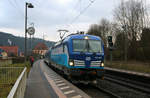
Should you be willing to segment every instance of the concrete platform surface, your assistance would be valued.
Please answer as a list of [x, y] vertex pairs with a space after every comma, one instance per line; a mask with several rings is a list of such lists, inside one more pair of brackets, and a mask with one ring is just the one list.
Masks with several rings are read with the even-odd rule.
[[25, 98], [92, 98], [85, 93], [69, 82], [63, 78], [51, 69], [45, 64], [43, 60], [39, 60], [35, 62], [32, 69], [31, 70], [29, 74], [29, 76], [27, 80], [27, 85], [25, 94]]
[[27, 80], [27, 84], [25, 94], [25, 98], [58, 98], [58, 97], [52, 88], [49, 84], [42, 71], [40, 67], [40, 60], [38, 61], [36, 61], [31, 69]]

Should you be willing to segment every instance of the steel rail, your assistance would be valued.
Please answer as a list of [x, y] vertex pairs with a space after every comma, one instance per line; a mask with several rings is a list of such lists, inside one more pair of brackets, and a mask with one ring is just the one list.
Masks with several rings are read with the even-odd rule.
[[110, 91], [100, 87], [101, 86], [96, 85], [92, 85], [101, 91], [108, 94], [108, 95], [113, 96], [110, 98], [122, 98], [122, 97]]
[[130, 80], [127, 79], [127, 81], [124, 77], [124, 79], [119, 77], [116, 78], [116, 77], [109, 75], [110, 76], [106, 75], [105, 80], [110, 81], [117, 84], [122, 85], [126, 87], [128, 87], [136, 90], [146, 94], [150, 96], [150, 88], [149, 87], [145, 87], [141, 86], [143, 85], [143, 83], [140, 85], [139, 81], [138, 83], [135, 83], [135, 80], [134, 82]]

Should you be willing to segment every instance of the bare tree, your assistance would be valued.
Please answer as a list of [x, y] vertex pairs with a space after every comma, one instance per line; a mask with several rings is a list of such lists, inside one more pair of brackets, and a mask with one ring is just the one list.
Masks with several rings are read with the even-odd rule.
[[88, 32], [88, 34], [96, 35], [97, 36], [101, 36], [101, 32], [99, 32], [99, 25], [95, 24], [92, 24], [89, 29]]
[[111, 25], [109, 21], [107, 19], [103, 18], [102, 18], [99, 24], [99, 31], [101, 32], [101, 36], [103, 40], [105, 45], [107, 44], [107, 36], [110, 35], [111, 29]]
[[100, 20], [99, 24], [92, 24], [89, 29], [88, 32], [88, 34], [97, 35], [95, 36], [100, 36], [102, 39], [105, 45], [107, 44], [107, 37], [111, 31], [111, 25], [109, 21], [106, 19], [104, 18]]
[[145, 5], [143, 2], [143, 0], [130, 0], [126, 1], [122, 0], [122, 1], [118, 7], [114, 10], [114, 16], [116, 20], [116, 21], [121, 28], [122, 26], [124, 30], [125, 40], [125, 59], [127, 59], [127, 51], [129, 46], [130, 46], [134, 49], [133, 51], [134, 53], [132, 54], [136, 53], [137, 44], [136, 46], [137, 41], [141, 38], [142, 29], [146, 26], [147, 26], [147, 21], [149, 21], [145, 19], [147, 19], [147, 13], [146, 15], [147, 11]]

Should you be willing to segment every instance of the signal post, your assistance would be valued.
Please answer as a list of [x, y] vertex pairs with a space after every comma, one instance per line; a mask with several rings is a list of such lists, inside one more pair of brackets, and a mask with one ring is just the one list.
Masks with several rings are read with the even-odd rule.
[[108, 42], [110, 54], [110, 61], [112, 66], [112, 57], [113, 59], [112, 55], [113, 45], [112, 39], [112, 36], [108, 36]]

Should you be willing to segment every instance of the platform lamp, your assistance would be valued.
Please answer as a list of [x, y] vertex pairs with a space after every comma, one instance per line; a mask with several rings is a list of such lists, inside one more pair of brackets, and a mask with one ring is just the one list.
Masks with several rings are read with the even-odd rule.
[[34, 8], [34, 7], [31, 3], [27, 3], [26, 1], [25, 6], [25, 50], [24, 51], [25, 61], [26, 63], [27, 56], [26, 58], [27, 54], [27, 8]]

